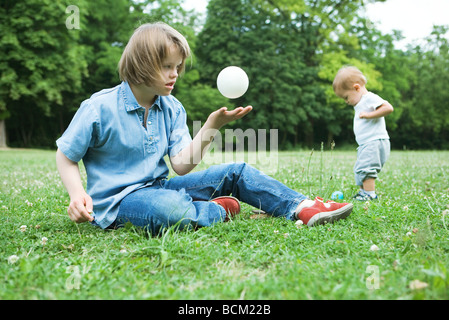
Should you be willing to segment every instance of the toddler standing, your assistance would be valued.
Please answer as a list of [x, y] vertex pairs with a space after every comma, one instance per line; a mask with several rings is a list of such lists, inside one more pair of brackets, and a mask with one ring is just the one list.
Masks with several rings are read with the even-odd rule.
[[333, 89], [337, 96], [345, 100], [346, 103], [354, 107], [355, 112], [354, 123], [354, 132], [358, 147], [357, 159], [354, 169], [356, 184], [362, 189], [353, 197], [357, 200], [366, 201], [377, 199], [375, 183], [379, 173], [388, 159], [390, 152], [390, 139], [387, 131], [384, 117], [393, 112], [393, 108], [390, 103], [366, 89], [367, 79], [360, 70], [352, 66], [345, 66], [338, 71], [333, 83]]

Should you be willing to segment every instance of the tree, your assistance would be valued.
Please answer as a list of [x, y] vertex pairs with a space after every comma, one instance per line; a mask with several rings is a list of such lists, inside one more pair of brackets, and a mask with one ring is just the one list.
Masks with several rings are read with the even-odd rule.
[[294, 0], [210, 0], [208, 8], [208, 16], [204, 27], [198, 38], [198, 55], [201, 61], [200, 75], [212, 86], [219, 71], [227, 65], [238, 65], [247, 71], [250, 79], [250, 88], [247, 94], [236, 102], [240, 104], [253, 104], [255, 109], [252, 115], [236, 125], [260, 128], [279, 128], [281, 136], [281, 146], [287, 147], [303, 141], [309, 146], [313, 146], [314, 136], [326, 136], [326, 132], [338, 133], [339, 129], [334, 120], [339, 120], [332, 116], [342, 108], [333, 111], [327, 104], [327, 88], [323, 84], [323, 79], [318, 76], [321, 69], [322, 59], [326, 57], [324, 50], [334, 42], [333, 36], [338, 27], [351, 25], [359, 9], [367, 1], [329, 0], [300, 1]]
[[242, 98], [229, 102], [238, 105], [252, 104], [255, 108], [251, 115], [233, 125], [245, 129], [249, 127], [262, 129], [281, 128], [282, 140], [286, 143], [288, 134], [295, 135], [299, 117], [305, 119], [306, 115], [302, 109], [295, 107], [300, 104], [302, 85], [307, 81], [308, 73], [304, 72], [302, 54], [300, 48], [302, 40], [292, 41], [292, 26], [284, 22], [282, 16], [269, 10], [259, 3], [251, 1], [231, 0], [233, 1], [211, 0], [208, 7], [208, 16], [204, 27], [198, 38], [197, 55], [200, 60], [200, 75], [210, 85], [215, 87], [217, 74], [226, 66], [235, 65], [242, 67], [248, 74], [250, 81], [250, 88]]
[[[0, 121], [12, 118], [16, 120], [6, 125], [8, 130], [22, 139], [24, 146], [29, 145], [35, 140], [40, 130], [53, 124], [45, 122], [44, 118], [52, 114], [54, 106], [63, 106], [66, 102], [64, 92], [76, 92], [81, 89], [81, 82], [82, 76], [86, 69], [86, 63], [83, 52], [84, 48], [76, 44], [79, 34], [76, 30], [68, 30], [65, 25], [66, 15], [64, 1], [52, 1], [28, 0], [26, 1], [4, 1], [0, 8], [1, 25], [0, 32], [0, 51], [2, 52], [0, 64]], [[82, 1], [78, 1], [81, 8], [86, 4]], [[44, 126], [39, 125], [44, 122]]]
[[131, 34], [138, 25], [151, 21], [166, 21], [194, 39], [193, 28], [186, 25], [195, 21], [194, 13], [185, 13], [179, 6], [179, 1], [170, 0], [150, 1], [117, 0], [112, 3], [106, 0], [90, 1], [82, 0], [72, 1], [69, 7], [66, 1], [34, 0], [25, 0], [17, 1], [7, 0], [0, 5], [0, 49], [2, 53], [0, 57], [0, 144], [6, 135], [1, 130], [6, 122], [6, 129], [13, 146], [27, 146], [54, 147], [56, 139], [65, 129], [82, 101], [98, 90], [114, 86], [119, 82], [117, 66], [123, 50]]
[[412, 53], [410, 60], [409, 69], [413, 71], [416, 75], [411, 83], [409, 91], [403, 94], [410, 97], [409, 103], [405, 106], [403, 114], [400, 120], [401, 126], [398, 130], [398, 137], [401, 141], [403, 145], [409, 148], [443, 148], [447, 149], [449, 146], [448, 138], [449, 116], [449, 92], [447, 89], [447, 83], [449, 83], [449, 44], [448, 40], [445, 36], [449, 30], [449, 26], [434, 26], [432, 33], [425, 39], [425, 43], [417, 45], [409, 49]]
[[[404, 70], [398, 71], [403, 65], [402, 51], [395, 49], [393, 41], [397, 39], [389, 35], [383, 35], [379, 30], [375, 29], [372, 23], [363, 16], [357, 16], [344, 27], [338, 28], [333, 33], [333, 40], [323, 45], [323, 51], [321, 58], [319, 76], [326, 94], [329, 121], [324, 124], [328, 130], [328, 142], [333, 141], [335, 135], [339, 141], [354, 141], [354, 138], [351, 125], [353, 120], [354, 112], [352, 107], [346, 105], [343, 100], [336, 96], [332, 87], [333, 80], [338, 70], [345, 65], [353, 65], [357, 67], [364, 73], [368, 80], [367, 86], [368, 90], [375, 92], [391, 102], [396, 107], [396, 112], [387, 118], [389, 122], [389, 129], [394, 128], [395, 122], [400, 114], [400, 110], [397, 99], [400, 94], [397, 87], [406, 82], [407, 78]], [[397, 34], [398, 39], [401, 34]]]

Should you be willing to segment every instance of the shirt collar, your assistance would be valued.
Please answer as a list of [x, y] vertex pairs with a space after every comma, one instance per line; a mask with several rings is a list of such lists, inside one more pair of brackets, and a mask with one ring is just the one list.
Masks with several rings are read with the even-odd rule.
[[[124, 101], [125, 109], [127, 112], [131, 112], [140, 108], [142, 108], [137, 101], [128, 83], [129, 82], [123, 81], [121, 85], [122, 89], [122, 96]], [[153, 105], [162, 110], [161, 103], [161, 96], [157, 96], [157, 97]]]

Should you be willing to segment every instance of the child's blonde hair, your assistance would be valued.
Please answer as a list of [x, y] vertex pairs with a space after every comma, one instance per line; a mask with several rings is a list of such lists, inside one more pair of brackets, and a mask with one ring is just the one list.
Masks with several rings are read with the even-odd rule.
[[170, 50], [173, 45], [178, 49], [183, 59], [182, 63], [178, 69], [179, 74], [185, 70], [185, 62], [191, 53], [187, 40], [175, 29], [162, 22], [144, 24], [136, 29], [130, 39], [123, 53], [119, 62], [118, 68], [120, 79], [134, 85], [141, 84], [145, 84], [150, 87], [157, 81], [162, 79], [162, 65], [163, 61], [168, 55]]
[[333, 82], [333, 88], [335, 92], [342, 90], [348, 90], [352, 89], [354, 84], [366, 85], [367, 81], [366, 77], [363, 74], [359, 69], [353, 66], [343, 66], [337, 73]]

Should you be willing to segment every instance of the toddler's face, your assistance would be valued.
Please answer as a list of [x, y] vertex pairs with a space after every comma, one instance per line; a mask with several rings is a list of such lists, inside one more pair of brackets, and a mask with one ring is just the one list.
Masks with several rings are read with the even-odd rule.
[[346, 103], [352, 106], [354, 106], [358, 104], [362, 97], [364, 93], [364, 91], [360, 85], [356, 84], [355, 83], [354, 87], [348, 90], [340, 90], [336, 93], [340, 98], [344, 99]]

